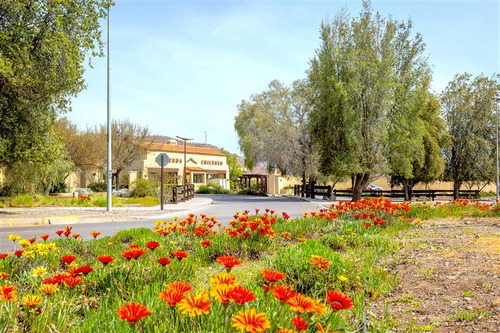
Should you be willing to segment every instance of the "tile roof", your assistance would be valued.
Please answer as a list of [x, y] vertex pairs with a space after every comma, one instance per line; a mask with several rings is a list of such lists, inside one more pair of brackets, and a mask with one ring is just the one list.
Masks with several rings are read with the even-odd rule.
[[[148, 151], [156, 151], [175, 152], [184, 153], [184, 145], [179, 145], [177, 146], [175, 145], [158, 143], [154, 143], [149, 146]], [[186, 152], [191, 154], [208, 155], [221, 156], [225, 156], [225, 154], [218, 150], [213, 148], [207, 148], [195, 147], [187, 145], [186, 148]]]

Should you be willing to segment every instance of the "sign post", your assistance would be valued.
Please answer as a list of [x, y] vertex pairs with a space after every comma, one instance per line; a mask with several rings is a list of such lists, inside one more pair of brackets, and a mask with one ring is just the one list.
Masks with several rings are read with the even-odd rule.
[[166, 153], [162, 153], [157, 156], [156, 161], [161, 167], [161, 192], [160, 196], [161, 204], [161, 210], [164, 210], [164, 166], [168, 164], [169, 158], [167, 154]]

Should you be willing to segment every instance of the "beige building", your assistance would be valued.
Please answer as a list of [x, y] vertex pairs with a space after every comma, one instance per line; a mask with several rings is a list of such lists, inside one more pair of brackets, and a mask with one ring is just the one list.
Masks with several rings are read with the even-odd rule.
[[194, 184], [196, 188], [207, 183], [212, 182], [218, 183], [229, 190], [229, 170], [226, 155], [221, 151], [214, 147], [203, 147], [188, 145], [184, 154], [184, 145], [179, 143], [175, 140], [170, 140], [169, 143], [154, 143], [148, 148], [147, 152], [143, 158], [139, 159], [122, 173], [128, 174], [128, 180], [129, 184], [138, 178], [151, 179], [160, 177], [161, 173], [161, 168], [155, 159], [162, 153], [166, 153], [168, 157], [168, 164], [163, 168], [168, 180], [181, 185], [184, 174], [184, 164], [186, 167], [186, 184]]

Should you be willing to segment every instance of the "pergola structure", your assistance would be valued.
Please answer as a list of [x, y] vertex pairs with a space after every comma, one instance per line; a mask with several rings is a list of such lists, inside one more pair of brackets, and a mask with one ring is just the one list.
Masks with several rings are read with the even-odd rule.
[[[251, 189], [252, 183], [257, 184], [260, 192], [267, 193], [267, 175], [257, 174], [244, 174], [238, 178], [240, 178], [240, 185], [242, 189]], [[251, 182], [253, 178], [254, 182]]]

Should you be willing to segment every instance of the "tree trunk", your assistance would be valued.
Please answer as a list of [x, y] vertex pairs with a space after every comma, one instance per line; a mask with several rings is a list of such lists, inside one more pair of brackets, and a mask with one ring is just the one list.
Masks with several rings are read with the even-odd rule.
[[352, 201], [357, 201], [361, 199], [362, 191], [365, 189], [369, 182], [370, 178], [370, 174], [362, 173], [364, 174], [356, 174], [351, 177], [353, 185], [352, 187], [353, 191], [352, 197]]
[[117, 192], [120, 188], [120, 174], [122, 170], [121, 169], [117, 169], [117, 171], [115, 175], [116, 178], [114, 179], [116, 180], [115, 185], [116, 185], [115, 188]]
[[306, 185], [306, 176], [305, 171], [303, 171], [302, 176], [302, 186], [301, 197], [305, 197]]
[[454, 184], [453, 192], [453, 196], [454, 200], [457, 200], [459, 197], [459, 191], [462, 184], [462, 182], [455, 180], [453, 186]]
[[412, 197], [414, 184], [412, 180], [410, 179], [404, 179], [403, 181], [404, 199], [406, 201], [412, 201]]

